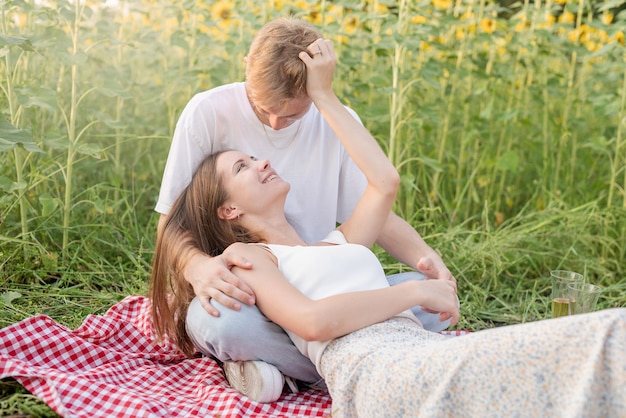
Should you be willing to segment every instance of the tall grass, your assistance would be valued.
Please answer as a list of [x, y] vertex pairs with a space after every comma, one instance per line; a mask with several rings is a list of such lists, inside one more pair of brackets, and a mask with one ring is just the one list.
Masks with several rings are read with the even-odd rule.
[[[626, 75], [623, 70], [624, 44], [622, 15], [610, 14], [617, 2], [593, 8], [591, 3], [525, 3], [505, 16], [498, 5], [484, 0], [388, 3], [374, 0], [356, 8], [331, 2], [311, 3], [254, 4], [243, 1], [205, 4], [128, 0], [109, 7], [100, 2], [2, 2], [2, 52], [2, 165], [0, 181], [2, 210], [2, 278], [8, 286], [67, 276], [82, 270], [91, 275], [90, 265], [107, 265], [106, 274], [120, 275], [122, 266], [135, 268], [138, 249], [146, 253], [138, 280], [145, 281], [154, 235], [154, 204], [172, 131], [180, 110], [194, 93], [219, 84], [243, 79], [245, 51], [254, 33], [266, 20], [293, 13], [319, 25], [334, 42], [341, 58], [335, 85], [345, 102], [357, 110], [401, 172], [404, 184], [396, 208], [439, 248], [441, 236], [467, 229], [503, 238], [508, 222], [530, 216], [548, 216], [548, 209], [558, 205], [562, 217], [578, 208], [592, 206], [605, 221], [597, 248], [584, 248], [575, 236], [552, 249], [569, 248], [564, 265], [588, 259], [582, 267], [596, 270], [611, 264], [615, 280], [624, 274], [623, 262], [625, 226], [624, 164], [626, 157], [623, 134]], [[553, 268], [554, 260], [550, 262], [534, 260], [538, 274]], [[455, 264], [456, 251], [443, 256]]]
[[[292, 13], [316, 23], [335, 43], [340, 59], [335, 85], [342, 98], [360, 114], [402, 174], [402, 188], [395, 209], [439, 249], [467, 291], [468, 306], [485, 302], [482, 294], [520, 288], [515, 280], [541, 280], [552, 267], [579, 269], [611, 289], [625, 276], [626, 232], [626, 147], [624, 143], [626, 85], [623, 13], [613, 13], [621, 2], [524, 3], [517, 9], [504, 10], [492, 1], [370, 1], [358, 6], [334, 2], [251, 2], [244, 0], [208, 3], [125, 0], [112, 7], [102, 2], [17, 0], [0, 2], [1, 51], [0, 188], [1, 227], [0, 273], [3, 287], [23, 296], [6, 299], [11, 307], [25, 305], [31, 308], [6, 314], [5, 325], [44, 306], [26, 303], [30, 285], [76, 286], [87, 291], [110, 292], [119, 297], [145, 288], [153, 246], [156, 218], [153, 209], [176, 118], [191, 95], [206, 88], [243, 79], [245, 52], [256, 29], [270, 19]], [[541, 317], [530, 307], [541, 302], [526, 300], [520, 306], [516, 291], [506, 292], [499, 299], [519, 313], [510, 321]], [[484, 309], [469, 312], [467, 327], [485, 320]], [[529, 288], [537, 298], [546, 290], [535, 282]], [[607, 299], [604, 306], [626, 304], [620, 297]], [[389, 270], [402, 269], [381, 253]]]
[[[473, 329], [539, 319], [547, 315], [548, 270], [559, 268], [576, 270], [606, 288], [599, 306], [626, 306], [623, 278], [626, 274], [626, 148], [624, 137], [626, 86], [623, 1], [524, 2], [506, 9], [488, 0], [366, 1], [362, 3], [296, 0], [257, 2], [246, 0], [205, 2], [147, 0], [93, 1], [0, 0], [0, 281], [1, 327], [42, 311], [74, 327], [86, 313], [101, 311], [128, 294], [145, 293], [153, 248], [157, 218], [153, 210], [171, 137], [179, 112], [194, 93], [228, 82], [244, 80], [244, 57], [255, 31], [268, 20], [291, 13], [315, 23], [333, 42], [340, 58], [334, 85], [344, 102], [356, 110], [400, 171], [403, 185], [395, 207], [439, 251], [459, 281], [463, 320], [459, 327]], [[388, 272], [406, 269], [376, 248]]]

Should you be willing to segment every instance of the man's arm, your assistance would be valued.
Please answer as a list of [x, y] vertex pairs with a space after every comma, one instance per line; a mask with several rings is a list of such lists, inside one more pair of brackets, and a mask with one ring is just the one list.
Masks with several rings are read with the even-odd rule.
[[207, 312], [214, 316], [219, 316], [219, 311], [210, 304], [210, 300], [214, 299], [222, 305], [235, 310], [241, 310], [241, 303], [255, 305], [255, 296], [251, 288], [242, 280], [231, 272], [232, 267], [237, 266], [247, 270], [253, 266], [245, 258], [233, 253], [212, 257], [196, 248], [190, 237], [180, 234], [172, 234], [162, 235], [167, 219], [166, 215], [160, 214], [157, 230], [157, 239], [169, 239], [168, 247], [172, 249], [177, 269], [182, 273], [186, 281], [192, 285], [194, 292]]
[[423, 273], [429, 278], [449, 280], [457, 281], [454, 277], [443, 261], [440, 255], [426, 243], [415, 229], [404, 220], [392, 212], [390, 214], [377, 241], [378, 244], [397, 260]]

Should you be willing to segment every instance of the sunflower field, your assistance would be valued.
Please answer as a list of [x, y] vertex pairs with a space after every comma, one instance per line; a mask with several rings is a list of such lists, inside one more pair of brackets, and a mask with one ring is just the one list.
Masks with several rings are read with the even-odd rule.
[[[563, 269], [582, 272], [588, 281], [603, 286], [599, 309], [626, 305], [626, 0], [526, 0], [515, 2], [480, 0], [321, 0], [206, 0], [0, 0], [0, 326], [5, 326], [39, 312], [71, 326], [77, 326], [86, 314], [102, 312], [128, 294], [146, 294], [158, 219], [154, 209], [175, 123], [186, 102], [197, 92], [244, 79], [244, 57], [255, 33], [267, 21], [291, 14], [314, 23], [333, 43], [339, 59], [334, 88], [342, 101], [358, 113], [401, 173], [402, 185], [395, 208], [443, 258], [459, 282], [462, 320], [456, 327], [470, 330], [541, 319], [549, 316], [550, 270]], [[51, 414], [9, 382], [0, 382], [0, 413]], [[406, 269], [378, 248], [374, 249], [390, 273]]]

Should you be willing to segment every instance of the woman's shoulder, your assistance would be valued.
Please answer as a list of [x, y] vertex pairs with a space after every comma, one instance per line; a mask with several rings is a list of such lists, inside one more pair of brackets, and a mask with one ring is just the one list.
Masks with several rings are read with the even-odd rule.
[[224, 252], [227, 255], [231, 254], [246, 258], [256, 258], [262, 256], [268, 257], [272, 260], [276, 260], [275, 256], [268, 245], [261, 243], [250, 243], [236, 242], [228, 246]]

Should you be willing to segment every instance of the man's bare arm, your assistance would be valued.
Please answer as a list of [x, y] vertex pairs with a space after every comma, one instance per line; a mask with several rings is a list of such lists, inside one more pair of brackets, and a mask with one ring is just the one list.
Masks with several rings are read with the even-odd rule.
[[392, 212], [390, 214], [377, 242], [383, 248], [393, 257], [397, 260], [407, 265], [424, 273], [428, 278], [450, 280], [457, 281], [454, 277], [443, 261], [440, 255], [426, 243], [415, 229], [404, 220]]
[[236, 266], [246, 269], [253, 267], [245, 258], [235, 254], [222, 255], [215, 257], [211, 257], [197, 248], [190, 237], [182, 233], [172, 234], [162, 237], [163, 229], [167, 220], [167, 216], [162, 214], [159, 219], [157, 230], [157, 239], [168, 239], [168, 247], [172, 249], [172, 254], [174, 266], [182, 275], [186, 281], [192, 285], [194, 292], [207, 312], [214, 316], [219, 316], [219, 311], [211, 305], [210, 300], [214, 299], [221, 304], [231, 309], [240, 310], [242, 302], [248, 305], [255, 305], [255, 295], [248, 285], [231, 272], [232, 267]]

